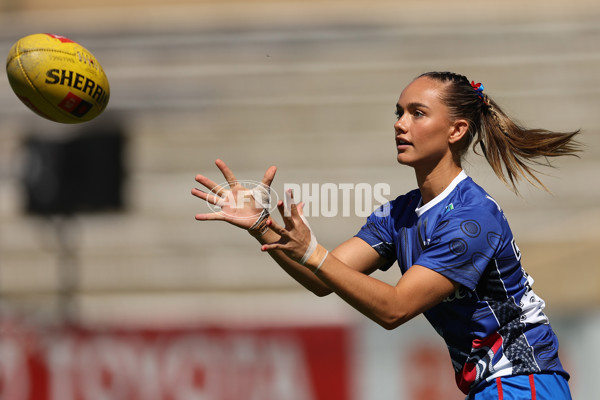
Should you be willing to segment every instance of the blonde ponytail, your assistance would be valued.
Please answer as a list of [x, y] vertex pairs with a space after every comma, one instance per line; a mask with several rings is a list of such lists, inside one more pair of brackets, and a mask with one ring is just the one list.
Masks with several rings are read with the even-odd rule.
[[548, 191], [548, 189], [537, 176], [538, 171], [533, 167], [537, 165], [552, 166], [549, 158], [567, 155], [576, 156], [580, 150], [580, 146], [573, 138], [581, 131], [565, 132], [556, 132], [544, 129], [530, 129], [520, 126], [504, 113], [497, 103], [486, 95], [485, 100], [487, 105], [483, 110], [481, 125], [473, 146], [480, 145], [489, 164], [497, 176], [514, 191], [518, 192], [517, 183], [522, 177], [533, 185]]
[[518, 193], [517, 183], [523, 178], [533, 185], [548, 190], [538, 177], [534, 166], [551, 166], [550, 158], [567, 155], [576, 156], [581, 150], [581, 145], [573, 139], [581, 131], [558, 132], [542, 129], [531, 129], [520, 126], [504, 113], [497, 103], [486, 94], [482, 85], [469, 82], [465, 76], [449, 72], [429, 72], [419, 76], [437, 80], [447, 85], [441, 99], [448, 108], [451, 119], [465, 119], [470, 122], [466, 140], [461, 152], [465, 152], [472, 142], [475, 153], [478, 145], [482, 148], [483, 154], [497, 176], [514, 192]]

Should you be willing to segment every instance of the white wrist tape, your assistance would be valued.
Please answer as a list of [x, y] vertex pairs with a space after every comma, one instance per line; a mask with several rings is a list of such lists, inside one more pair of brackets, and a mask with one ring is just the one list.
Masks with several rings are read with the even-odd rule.
[[317, 244], [315, 248], [308, 256], [306, 260], [301, 264], [308, 268], [315, 273], [316, 273], [320, 270], [328, 256], [329, 252], [321, 245]]
[[315, 235], [314, 235], [311, 230], [311, 239], [308, 247], [305, 253], [299, 262], [304, 266], [306, 262], [314, 252], [317, 247], [317, 241]]
[[253, 225], [249, 229], [248, 227], [248, 232], [253, 236], [258, 237], [256, 238], [263, 236], [269, 229], [265, 221], [270, 215], [267, 209], [263, 209], [261, 213]]
[[323, 264], [329, 253], [327, 250], [324, 256], [316, 268], [313, 272], [316, 274], [320, 269]]
[[260, 185], [255, 187], [251, 190], [251, 194], [255, 201], [255, 205], [264, 209], [270, 209], [270, 187], [261, 183]]
[[251, 190], [251, 194], [255, 202], [255, 205], [257, 208], [262, 207], [262, 210], [256, 221], [254, 223], [248, 230], [250, 234], [258, 238], [264, 235], [269, 229], [265, 222], [265, 220], [269, 217], [270, 199], [270, 187], [266, 185], [262, 184], [255, 187]]
[[[299, 263], [309, 268], [315, 273], [319, 271], [328, 255], [328, 251], [322, 246], [318, 244], [316, 237], [303, 213], [299, 212], [300, 217], [309, 230], [311, 235], [309, 245], [303, 256], [300, 260]], [[289, 190], [285, 192], [284, 211], [284, 215], [291, 215], [291, 205], [293, 201], [291, 191]]]
[[311, 239], [308, 247], [305, 253], [299, 262], [301, 264], [307, 267], [311, 270], [316, 274], [320, 270], [326, 259], [329, 253], [323, 246], [319, 245], [315, 236], [311, 230]]
[[249, 228], [248, 229], [248, 230], [252, 230], [254, 229], [263, 221], [270, 215], [267, 209], [263, 209], [261, 213], [258, 217], [254, 224]]

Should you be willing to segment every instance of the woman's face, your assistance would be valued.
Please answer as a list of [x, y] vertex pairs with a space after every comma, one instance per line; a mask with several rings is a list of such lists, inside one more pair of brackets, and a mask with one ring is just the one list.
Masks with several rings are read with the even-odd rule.
[[447, 157], [451, 160], [452, 156], [450, 149], [450, 138], [455, 126], [450, 122], [447, 108], [440, 100], [443, 84], [427, 77], [420, 77], [408, 85], [402, 92], [398, 101], [396, 113], [398, 118], [394, 125], [397, 149], [397, 159], [399, 163], [417, 168], [433, 168], [443, 159]]

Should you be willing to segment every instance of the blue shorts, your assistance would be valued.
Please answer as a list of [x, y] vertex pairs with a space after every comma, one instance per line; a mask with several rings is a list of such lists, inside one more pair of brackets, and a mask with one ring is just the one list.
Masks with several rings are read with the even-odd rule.
[[468, 395], [467, 399], [472, 400], [572, 400], [567, 380], [559, 374], [531, 374], [533, 375], [511, 376], [497, 378], [489, 383], [481, 390], [476, 393]]

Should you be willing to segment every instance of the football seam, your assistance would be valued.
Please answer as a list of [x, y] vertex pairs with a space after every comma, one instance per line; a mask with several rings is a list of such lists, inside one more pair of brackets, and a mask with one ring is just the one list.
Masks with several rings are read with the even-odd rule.
[[[43, 48], [37, 48], [33, 49], [29, 49], [22, 51], [17, 50], [17, 54], [12, 58], [7, 61], [7, 65], [12, 61], [17, 58], [28, 53], [35, 52], [51, 52], [63, 54], [75, 57], [76, 53], [69, 52], [64, 50], [49, 49]], [[97, 69], [93, 68], [97, 73], [104, 74], [104, 71], [101, 66], [99, 62], [93, 56], [95, 63], [98, 67]], [[82, 63], [81, 59], [79, 62]], [[19, 64], [21, 66], [20, 61]]]
[[19, 68], [25, 77], [30, 87], [47, 103], [54, 109], [71, 119], [73, 119], [73, 117], [63, 110], [57, 107], [45, 96], [37, 89], [31, 80], [29, 76], [25, 70], [22, 64], [20, 56], [28, 53], [36, 51], [51, 52], [60, 53], [69, 55], [73, 55], [73, 53], [66, 52], [66, 51], [50, 49], [45, 49], [30, 49], [23, 51], [17, 51], [17, 55], [13, 58], [16, 58], [18, 62]]
[[[75, 53], [73, 53], [63, 50], [52, 49], [42, 48], [32, 48], [34, 49], [29, 49], [23, 50], [21, 51], [17, 49], [17, 51], [13, 59], [21, 56], [21, 55], [29, 53], [38, 51], [41, 52], [51, 52], [60, 53], [72, 56], [75, 56]], [[11, 61], [12, 59], [8, 60]]]
[[20, 56], [25, 53], [18, 52], [17, 50], [17, 54], [15, 57], [17, 61], [20, 70], [23, 75], [26, 79], [30, 87], [38, 94], [47, 101], [47, 99], [40, 93], [31, 80], [24, 67]]

